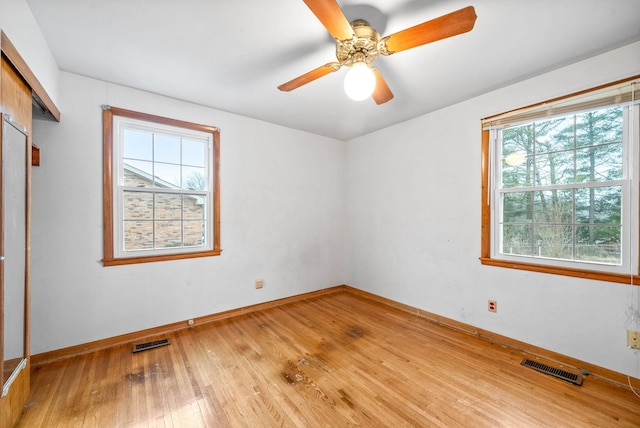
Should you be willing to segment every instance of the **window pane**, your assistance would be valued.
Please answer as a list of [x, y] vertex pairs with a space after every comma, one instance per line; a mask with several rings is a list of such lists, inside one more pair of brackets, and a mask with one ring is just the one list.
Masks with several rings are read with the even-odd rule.
[[511, 153], [521, 151], [528, 153], [532, 153], [533, 141], [533, 127], [532, 123], [527, 125], [517, 126], [506, 128], [502, 130], [502, 152], [505, 156]]
[[166, 188], [180, 188], [181, 184], [181, 169], [180, 165], [169, 164], [159, 163], [154, 163], [155, 171], [155, 183], [157, 187]]
[[621, 224], [622, 202], [622, 186], [610, 186], [612, 187], [589, 188], [576, 190], [576, 223]]
[[557, 190], [537, 191], [534, 196], [534, 222], [539, 223], [564, 224], [572, 224], [573, 220], [573, 194], [572, 190], [562, 189]]
[[183, 185], [182, 188], [192, 190], [207, 190], [206, 176], [206, 172], [205, 168], [191, 167], [186, 167], [186, 166], [182, 168], [183, 179], [182, 180]]
[[182, 221], [156, 221], [155, 223], [156, 244], [156, 248], [161, 248], [182, 247]]
[[180, 164], [181, 160], [180, 153], [180, 138], [178, 137], [160, 134], [154, 134], [154, 161], [158, 162]]
[[123, 216], [124, 220], [134, 220], [138, 219], [143, 220], [153, 220], [153, 194], [144, 192], [134, 192], [124, 191], [123, 210]]
[[205, 238], [205, 223], [200, 220], [195, 221], [185, 221], [184, 224], [183, 234], [184, 238], [184, 246], [200, 246], [204, 244]]
[[576, 150], [576, 154], [577, 182], [618, 180], [622, 178], [622, 164], [623, 160], [622, 147], [621, 143], [608, 144]]
[[538, 122], [535, 123], [536, 153], [541, 153], [568, 150], [574, 149], [574, 116], [568, 116], [568, 117]]
[[532, 200], [532, 192], [516, 192], [512, 193], [505, 193], [502, 197], [502, 219], [503, 223], [530, 223], [532, 210], [531, 208]]
[[138, 187], [148, 187], [152, 185], [152, 177], [153, 165], [151, 162], [130, 160], [126, 160], [123, 164], [124, 184], [125, 186]]
[[140, 250], [153, 248], [153, 221], [124, 221], [124, 250]]
[[622, 143], [623, 116], [621, 107], [612, 107], [583, 113], [576, 115], [576, 143], [578, 147], [582, 147], [615, 142]]
[[206, 196], [202, 195], [184, 195], [183, 212], [183, 218], [191, 220], [201, 220], [206, 219], [205, 211], [206, 201]]
[[156, 194], [155, 201], [155, 220], [181, 220], [182, 207], [181, 200], [181, 195], [167, 194]]
[[568, 260], [573, 259], [573, 229], [571, 225], [537, 225], [534, 229], [536, 244], [536, 256], [543, 257]]
[[182, 247], [182, 221], [154, 221], [155, 226], [156, 248]]
[[507, 155], [504, 159], [502, 169], [502, 188], [523, 187], [527, 187], [532, 185], [533, 170], [532, 166], [533, 166], [532, 158], [527, 156], [523, 151], [518, 152], [513, 152]]
[[555, 152], [542, 154], [535, 156], [536, 180], [536, 184], [540, 186], [544, 186], [562, 184], [569, 184], [574, 183], [574, 162], [573, 151], [565, 151], [563, 152]]
[[521, 255], [532, 255], [532, 227], [529, 225], [505, 225], [502, 226], [502, 253], [506, 254]]
[[501, 148], [503, 160], [502, 167], [502, 184], [504, 188], [523, 186], [531, 186], [532, 166], [530, 157], [533, 153], [533, 125], [528, 125], [505, 128], [501, 134]]
[[206, 141], [199, 141], [195, 140], [183, 139], [182, 144], [182, 161], [183, 165], [197, 166], [202, 167], [206, 167]]
[[128, 159], [134, 159], [152, 161], [152, 134], [148, 132], [130, 129], [123, 129], [123, 158]]
[[616, 264], [621, 264], [622, 260], [621, 247], [621, 236], [622, 230], [621, 226], [581, 226], [577, 228], [576, 259], [582, 261]]

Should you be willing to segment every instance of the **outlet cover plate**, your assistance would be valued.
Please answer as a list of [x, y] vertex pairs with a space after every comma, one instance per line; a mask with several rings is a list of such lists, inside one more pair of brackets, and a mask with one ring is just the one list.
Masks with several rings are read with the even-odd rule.
[[636, 349], [640, 349], [640, 331], [636, 331], [628, 330], [627, 333], [628, 346], [631, 348]]

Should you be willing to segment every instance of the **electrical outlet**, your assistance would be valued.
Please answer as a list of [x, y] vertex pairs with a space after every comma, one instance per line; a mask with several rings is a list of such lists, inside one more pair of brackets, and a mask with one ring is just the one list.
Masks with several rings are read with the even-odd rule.
[[495, 300], [488, 300], [488, 311], [496, 313], [497, 311], [497, 301]]
[[628, 330], [627, 333], [627, 339], [629, 348], [638, 349], [640, 349], [640, 331], [636, 331]]
[[259, 278], [255, 280], [255, 288], [258, 289], [259, 289], [263, 288], [264, 284], [264, 280], [261, 278]]

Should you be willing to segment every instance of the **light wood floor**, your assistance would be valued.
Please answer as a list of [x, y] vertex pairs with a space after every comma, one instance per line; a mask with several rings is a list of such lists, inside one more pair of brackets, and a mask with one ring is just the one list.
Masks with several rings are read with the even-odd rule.
[[339, 292], [188, 329], [167, 336], [172, 344], [132, 355], [131, 346], [122, 346], [45, 365], [32, 371], [32, 395], [21, 421], [20, 427], [158, 427], [263, 427], [280, 426], [311, 427], [403, 427], [545, 427], [640, 427], [640, 399], [627, 389], [597, 378], [585, 377], [582, 388], [520, 366], [523, 354], [450, 329], [350, 293]]

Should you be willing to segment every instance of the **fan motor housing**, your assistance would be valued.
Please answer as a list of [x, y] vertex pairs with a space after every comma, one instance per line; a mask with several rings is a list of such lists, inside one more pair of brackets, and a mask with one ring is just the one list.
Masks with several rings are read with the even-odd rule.
[[349, 66], [356, 62], [364, 62], [368, 65], [375, 60], [379, 54], [378, 47], [380, 39], [379, 33], [375, 29], [371, 27], [367, 21], [360, 19], [350, 22], [356, 36], [348, 40], [336, 40], [336, 56], [341, 65]]

